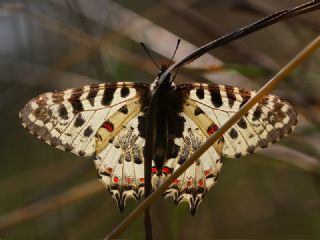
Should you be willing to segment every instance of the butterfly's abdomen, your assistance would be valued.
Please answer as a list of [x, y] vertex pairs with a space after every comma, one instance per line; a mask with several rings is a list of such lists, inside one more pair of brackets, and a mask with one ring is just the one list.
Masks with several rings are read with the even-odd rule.
[[167, 86], [168, 88], [159, 89], [155, 101], [154, 109], [155, 115], [154, 124], [155, 122], [155, 131], [154, 154], [154, 160], [159, 174], [162, 170], [163, 163], [168, 159], [171, 158], [174, 153], [174, 139], [177, 138], [182, 137], [184, 126], [184, 119], [178, 114], [182, 112], [183, 106], [183, 99], [175, 90], [175, 88]]

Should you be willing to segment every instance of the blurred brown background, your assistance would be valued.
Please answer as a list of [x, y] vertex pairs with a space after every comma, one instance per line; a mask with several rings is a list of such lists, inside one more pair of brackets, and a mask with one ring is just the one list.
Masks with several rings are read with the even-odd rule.
[[[21, 127], [18, 117], [18, 112], [28, 100], [43, 92], [81, 86], [95, 82], [138, 81], [152, 82], [158, 72], [137, 42], [143, 42], [148, 46], [159, 63], [166, 63], [172, 54], [179, 37], [182, 41], [175, 60], [207, 42], [279, 10], [300, 4], [306, 1], [246, 0], [129, 1], [83, 0], [9, 0], [0, 2], [0, 151], [1, 155], [0, 180], [0, 239], [102, 239], [138, 204], [131, 200], [124, 213], [119, 214], [115, 203], [97, 179], [92, 159], [80, 158], [53, 148], [39, 141]], [[318, 51], [278, 87], [275, 93], [290, 101], [300, 113], [300, 121], [295, 132], [279, 143], [257, 154], [239, 159], [226, 159], [218, 184], [208, 193], [195, 216], [190, 216], [187, 204], [177, 207], [169, 200], [159, 200], [152, 209], [155, 239], [192, 239], [235, 238], [268, 239], [273, 238], [320, 239], [320, 134], [320, 98], [318, 93], [320, 89], [320, 51]], [[258, 89], [300, 50], [320, 32], [320, 15], [319, 10], [265, 29], [212, 52], [189, 67], [179, 71], [177, 82], [193, 81], [221, 83], [254, 89]], [[143, 221], [141, 217], [121, 237], [138, 239], [144, 237]]]

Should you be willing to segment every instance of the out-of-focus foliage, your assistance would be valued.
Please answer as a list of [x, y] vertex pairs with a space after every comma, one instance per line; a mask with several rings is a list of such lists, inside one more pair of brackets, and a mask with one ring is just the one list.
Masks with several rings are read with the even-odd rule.
[[[114, 201], [98, 182], [92, 159], [83, 159], [50, 147], [38, 141], [21, 127], [18, 118], [18, 112], [27, 100], [42, 92], [81, 86], [93, 82], [138, 81], [152, 82], [157, 71], [137, 42], [144, 42], [152, 49], [159, 63], [166, 63], [171, 56], [178, 38], [183, 38], [176, 60], [194, 48], [271, 13], [298, 4], [302, 1], [263, 1], [245, 0], [223, 1], [165, 1], [54, 0], [50, 1], [36, 0], [9, 0], [0, 2], [0, 130], [1, 170], [0, 179], [0, 238], [21, 239], [67, 239], [102, 238], [112, 229], [137, 205], [131, 200], [125, 213], [119, 214]], [[190, 216], [186, 205], [177, 207], [170, 201], [160, 199], [152, 209], [155, 239], [218, 238], [320, 238], [320, 149], [320, 97], [320, 55], [318, 51], [278, 88], [276, 93], [291, 102], [300, 113], [300, 121], [295, 132], [275, 146], [254, 155], [236, 160], [225, 160], [219, 183], [206, 196], [195, 217]], [[320, 15], [318, 11], [273, 26], [218, 49], [186, 68], [179, 71], [176, 82], [195, 81], [220, 83], [256, 89], [261, 86], [302, 48], [320, 32]], [[123, 238], [140, 238], [144, 237], [143, 222], [141, 218], [124, 233]]]

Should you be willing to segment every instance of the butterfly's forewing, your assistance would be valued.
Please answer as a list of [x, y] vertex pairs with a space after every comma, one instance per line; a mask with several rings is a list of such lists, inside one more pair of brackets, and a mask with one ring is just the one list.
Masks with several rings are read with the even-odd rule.
[[[257, 150], [277, 141], [293, 130], [297, 122], [297, 113], [288, 103], [273, 95], [266, 96], [258, 103], [233, 126], [224, 136], [225, 142], [222, 151], [222, 155], [228, 157], [240, 157]], [[189, 117], [194, 120], [200, 129], [204, 132], [212, 134], [215, 128], [220, 127], [246, 103], [251, 97], [255, 95], [255, 92], [235, 87], [211, 84], [182, 84], [177, 86], [177, 91], [182, 92], [187, 95], [184, 110]], [[212, 120], [212, 123], [203, 120], [203, 113]]]
[[[55, 147], [66, 151], [70, 151], [75, 154], [83, 156], [91, 156], [96, 152], [95, 135], [97, 131], [108, 117], [118, 111], [122, 111], [127, 102], [137, 102], [138, 113], [140, 111], [140, 107], [145, 97], [143, 93], [148, 91], [149, 85], [140, 83], [117, 83], [115, 84], [96, 84], [85, 86], [81, 88], [69, 89], [65, 91], [51, 92], [43, 94], [29, 101], [20, 113], [20, 118], [23, 125], [26, 128], [34, 135], [41, 140]], [[134, 118], [131, 114], [129, 117]]]

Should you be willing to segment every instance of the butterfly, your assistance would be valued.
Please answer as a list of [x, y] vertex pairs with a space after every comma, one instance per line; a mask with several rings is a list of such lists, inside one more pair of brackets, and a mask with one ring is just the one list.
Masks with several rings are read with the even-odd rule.
[[[212, 84], [186, 83], [175, 85], [170, 73], [160, 82], [167, 67], [163, 66], [155, 81], [151, 84], [126, 82], [93, 84], [87, 86], [42, 94], [28, 102], [21, 111], [19, 115], [23, 126], [39, 139], [56, 148], [73, 153], [79, 156], [94, 156], [94, 162], [100, 179], [116, 201], [120, 210], [124, 209], [127, 199], [131, 198], [138, 199], [143, 198], [145, 181], [144, 174], [145, 147], [147, 131], [146, 127], [148, 115], [149, 102], [156, 92], [158, 96], [155, 107], [154, 149], [152, 167], [152, 186], [155, 190], [161, 183], [190, 157], [208, 137], [216, 131], [254, 95], [255, 91], [229, 86]], [[297, 122], [297, 112], [285, 101], [276, 96], [267, 95], [244, 116], [218, 141], [214, 144], [184, 173], [172, 183], [164, 193], [164, 197], [172, 197], [175, 203], [187, 202], [193, 215], [196, 211], [204, 196], [217, 182], [222, 165], [222, 157], [237, 158], [252, 153], [277, 141], [292, 131]]]
[[[174, 84], [173, 70], [193, 61], [209, 51], [279, 21], [316, 9], [320, 3], [310, 2], [296, 7], [280, 11], [204, 45], [175, 63], [162, 66], [153, 84], [125, 82], [92, 84], [84, 87], [44, 93], [29, 101], [19, 113], [21, 124], [39, 139], [59, 149], [85, 157], [94, 156], [94, 162], [100, 179], [116, 201], [120, 211], [125, 208], [126, 201], [130, 198], [139, 199], [143, 197], [147, 178], [144, 167], [146, 156], [151, 154], [147, 150], [152, 148], [152, 166], [150, 170], [152, 175], [152, 188], [155, 189], [185, 162], [202, 144], [209, 136], [213, 134], [251, 98], [255, 95], [255, 91], [225, 85], [193, 83]], [[289, 103], [274, 95], [269, 95], [264, 97], [256, 104], [194, 163], [166, 189], [163, 196], [173, 199], [175, 203], [188, 202], [191, 214], [195, 214], [197, 208], [207, 192], [217, 183], [222, 165], [222, 158], [237, 158], [253, 153], [274, 143], [291, 132], [297, 124], [297, 112]], [[151, 121], [153, 128], [148, 128]]]

